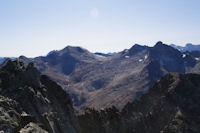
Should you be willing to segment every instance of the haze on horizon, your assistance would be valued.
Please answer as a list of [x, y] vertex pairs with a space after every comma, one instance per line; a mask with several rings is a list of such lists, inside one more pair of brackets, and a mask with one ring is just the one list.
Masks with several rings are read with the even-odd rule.
[[49, 51], [62, 49], [68, 45], [76, 46], [80, 46], [87, 49], [92, 52], [111, 52], [120, 51], [124, 49], [129, 48], [136, 43], [143, 45], [153, 46], [158, 40], [168, 44], [184, 45], [187, 43], [200, 44], [200, 1], [198, 0], [92, 0], [41, 0], [0, 0], [0, 57], [16, 57], [22, 55], [29, 57], [33, 57], [41, 55], [46, 55]]

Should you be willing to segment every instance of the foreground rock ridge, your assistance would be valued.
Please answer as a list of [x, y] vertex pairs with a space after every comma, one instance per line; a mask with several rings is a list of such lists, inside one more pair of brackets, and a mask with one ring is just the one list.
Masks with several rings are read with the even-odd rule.
[[79, 132], [79, 125], [77, 119], [74, 114], [74, 111], [72, 106], [72, 102], [68, 94], [59, 86], [54, 82], [47, 77], [48, 76], [40, 75], [39, 71], [30, 63], [26, 68], [24, 65], [19, 59], [11, 61], [12, 60], [6, 60], [0, 69], [0, 131], [2, 130], [6, 133], [11, 133], [18, 132], [23, 133], [27, 132], [32, 133], [32, 132], [39, 133], [37, 132], [44, 133], [48, 132], [51, 133], [75, 133]]
[[187, 74], [169, 73], [162, 78], [151, 88], [147, 94], [145, 94], [139, 99], [127, 104], [120, 113], [115, 107], [99, 111], [95, 111], [94, 109], [87, 109], [84, 115], [80, 115], [79, 118], [81, 126], [83, 133], [146, 133], [200, 133], [200, 81], [200, 75], [194, 74]]
[[73, 109], [72, 102], [69, 96], [61, 87], [44, 75], [41, 75], [31, 62], [26, 68], [24, 65], [19, 59], [15, 60], [7, 60], [0, 69], [0, 131], [4, 131], [6, 133], [14, 133], [18, 132], [23, 133], [100, 133], [200, 133], [200, 75], [196, 74], [188, 74], [168, 73], [153, 85], [148, 92], [136, 100], [125, 105], [125, 107], [120, 111], [115, 107], [113, 106], [109, 108], [103, 108], [99, 111], [88, 107], [83, 114], [76, 116]]

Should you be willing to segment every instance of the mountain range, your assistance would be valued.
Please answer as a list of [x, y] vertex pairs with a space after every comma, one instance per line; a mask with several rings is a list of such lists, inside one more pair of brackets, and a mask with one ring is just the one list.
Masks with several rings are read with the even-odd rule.
[[99, 54], [94, 54], [83, 48], [69, 46], [59, 51], [53, 51], [44, 57], [37, 57], [30, 60], [30, 59], [23, 56], [19, 57], [27, 66], [29, 62], [33, 62], [38, 70], [43, 74], [48, 75], [53, 80], [63, 87], [66, 92], [68, 92], [73, 101], [76, 112], [80, 113], [87, 107], [98, 109], [110, 107], [114, 105], [120, 110], [129, 102], [138, 98], [142, 95], [148, 92], [148, 88], [152, 86], [156, 81], [169, 72], [188, 73], [200, 73], [200, 65], [199, 63], [200, 55], [198, 51], [194, 52], [182, 52], [172, 47], [161, 42], [157, 42], [153, 47], [143, 46], [136, 44], [130, 48], [114, 54], [111, 56], [106, 56]]
[[192, 51], [200, 51], [200, 45], [196, 45], [189, 43], [184, 46], [180, 46], [172, 44], [169, 46], [171, 46], [177, 49], [182, 52], [186, 52], [187, 51], [191, 52]]

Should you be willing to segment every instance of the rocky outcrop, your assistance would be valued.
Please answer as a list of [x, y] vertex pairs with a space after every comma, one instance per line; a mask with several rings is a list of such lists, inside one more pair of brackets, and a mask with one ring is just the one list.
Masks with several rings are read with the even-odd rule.
[[30, 63], [26, 68], [21, 60], [7, 60], [0, 69], [0, 105], [1, 116], [0, 119], [0, 130], [8, 133], [17, 132], [25, 132], [27, 129], [27, 132], [39, 132], [62, 133], [75, 133], [79, 132], [79, 125], [77, 119], [74, 114], [74, 111], [72, 106], [72, 102], [68, 94], [58, 85], [54, 82], [50, 80], [47, 76], [41, 75], [39, 71]]
[[120, 124], [122, 124], [121, 121], [121, 115], [118, 109], [116, 109], [113, 105], [113, 107], [105, 109], [106, 110], [102, 109], [99, 111], [98, 111], [94, 109], [89, 108], [85, 110], [84, 114], [78, 116], [81, 127], [81, 133], [118, 133], [121, 127]]
[[48, 132], [44, 130], [36, 124], [31, 122], [31, 123], [28, 124], [23, 128], [18, 132], [20, 133], [48, 133]]
[[17, 129], [17, 127], [20, 127], [20, 115], [22, 112], [21, 108], [20, 107], [17, 102], [11, 99], [1, 96], [0, 97], [0, 131], [9, 132], [7, 133], [11, 132], [15, 132]]

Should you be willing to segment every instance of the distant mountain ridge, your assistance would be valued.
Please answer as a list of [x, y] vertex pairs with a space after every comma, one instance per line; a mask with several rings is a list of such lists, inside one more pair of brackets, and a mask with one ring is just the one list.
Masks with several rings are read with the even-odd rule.
[[200, 51], [200, 45], [196, 45], [189, 43], [184, 46], [178, 46], [173, 44], [169, 45], [177, 49], [182, 52], [190, 51], [188, 52], [195, 51]]

